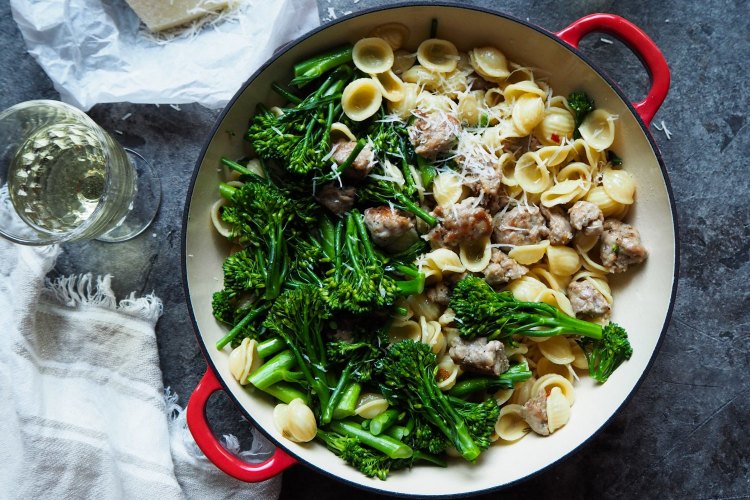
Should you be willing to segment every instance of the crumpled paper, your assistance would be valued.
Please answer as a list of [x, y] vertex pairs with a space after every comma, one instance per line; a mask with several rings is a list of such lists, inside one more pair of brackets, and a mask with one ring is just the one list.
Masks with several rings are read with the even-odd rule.
[[145, 33], [139, 19], [123, 0], [10, 0], [12, 14], [20, 29], [29, 51], [49, 76], [63, 101], [85, 110], [99, 103], [121, 102], [163, 104], [198, 103], [210, 108], [222, 108], [250, 76], [281, 45], [318, 25], [320, 21], [315, 0], [246, 0], [235, 7], [236, 11], [217, 23], [206, 24], [193, 36], [181, 36], [162, 43]]

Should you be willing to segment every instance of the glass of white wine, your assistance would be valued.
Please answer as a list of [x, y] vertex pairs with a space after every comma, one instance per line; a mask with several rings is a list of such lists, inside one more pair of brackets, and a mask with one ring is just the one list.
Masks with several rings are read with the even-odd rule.
[[161, 200], [160, 182], [149, 163], [135, 152], [125, 149], [83, 112], [59, 101], [36, 100], [17, 104], [0, 113], [0, 236], [21, 244], [40, 245], [94, 239], [110, 242], [126, 241], [143, 232], [154, 219]]

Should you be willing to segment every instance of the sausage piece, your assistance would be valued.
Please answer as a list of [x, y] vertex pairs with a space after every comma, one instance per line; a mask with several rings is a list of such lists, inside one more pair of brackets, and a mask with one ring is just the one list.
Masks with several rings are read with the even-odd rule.
[[545, 391], [542, 387], [536, 397], [528, 400], [523, 406], [521, 410], [521, 415], [535, 433], [545, 436], [550, 435], [548, 424], [547, 409], [546, 411], [547, 396]]
[[416, 118], [412, 125], [408, 128], [409, 137], [410, 141], [414, 147], [416, 153], [424, 157], [434, 159], [438, 153], [449, 150], [455, 142], [457, 137], [457, 133], [460, 128], [458, 120], [451, 114], [443, 112], [433, 112], [429, 113], [418, 110], [413, 112]]
[[602, 293], [587, 279], [582, 281], [574, 281], [569, 284], [567, 288], [567, 295], [571, 303], [573, 309], [577, 316], [582, 316], [586, 317], [595, 316], [602, 316], [608, 314], [611, 308], [610, 305]]
[[565, 245], [571, 241], [573, 237], [571, 225], [561, 208], [556, 206], [550, 208], [542, 207], [541, 211], [547, 222], [549, 230], [549, 240], [551, 245]]
[[[367, 176], [374, 165], [374, 154], [368, 143], [359, 153], [355, 158], [351, 165], [342, 172], [342, 176], [351, 180], [362, 180]], [[338, 165], [345, 163], [349, 156], [356, 146], [356, 142], [343, 140], [333, 144], [333, 152], [332, 159]]]
[[513, 246], [534, 244], [549, 236], [549, 229], [547, 228], [545, 219], [540, 212], [539, 208], [532, 206], [527, 207], [523, 206], [517, 206], [507, 212], [496, 214], [493, 219], [494, 233], [494, 242], [505, 245]]
[[503, 344], [496, 340], [490, 341], [485, 337], [480, 337], [473, 340], [464, 340], [460, 337], [456, 337], [451, 342], [450, 348], [448, 353], [454, 362], [459, 365], [466, 371], [498, 376], [508, 370], [509, 366], [509, 362], [505, 354]]
[[629, 266], [643, 262], [647, 256], [647, 251], [641, 243], [638, 231], [632, 226], [615, 219], [605, 219], [603, 226], [603, 232], [601, 236], [601, 258], [602, 264], [609, 272], [617, 273], [626, 271]]
[[600, 208], [593, 203], [586, 201], [577, 201], [568, 211], [571, 226], [578, 231], [580, 231], [586, 236], [597, 236], [601, 234], [603, 230], [603, 225], [604, 217]]
[[331, 212], [336, 215], [341, 215], [349, 211], [354, 205], [356, 190], [354, 187], [339, 187], [337, 183], [331, 182], [322, 186], [315, 196], [319, 203], [325, 207]]
[[519, 264], [513, 259], [509, 257], [499, 249], [493, 248], [492, 250], [490, 264], [482, 271], [486, 282], [494, 287], [499, 286], [521, 277], [528, 272], [528, 268]]
[[406, 212], [387, 206], [378, 206], [369, 208], [364, 211], [364, 222], [366, 226], [374, 244], [392, 252], [398, 252], [406, 249], [418, 239], [413, 219], [409, 218]]

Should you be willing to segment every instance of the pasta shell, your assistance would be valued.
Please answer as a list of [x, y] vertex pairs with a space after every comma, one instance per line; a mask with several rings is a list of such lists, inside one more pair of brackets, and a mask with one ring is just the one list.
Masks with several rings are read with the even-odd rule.
[[570, 381], [558, 374], [549, 374], [541, 377], [535, 382], [531, 389], [531, 394], [538, 394], [540, 390], [544, 390], [547, 395], [551, 394], [552, 389], [556, 387], [560, 389], [571, 407], [575, 402], [575, 391]]
[[538, 362], [536, 366], [536, 372], [540, 377], [549, 374], [557, 374], [564, 377], [568, 380], [572, 382], [574, 378], [568, 364], [562, 365], [553, 363], [547, 358], [543, 357]]
[[550, 245], [547, 249], [547, 259], [550, 272], [556, 275], [565, 276], [571, 276], [581, 268], [581, 260], [579, 254], [572, 248], [564, 246]]
[[360, 78], [349, 83], [344, 89], [341, 100], [342, 108], [345, 114], [354, 121], [362, 121], [374, 115], [380, 107], [382, 102], [382, 95], [378, 87], [371, 78]]
[[513, 101], [519, 98], [523, 95], [529, 93], [533, 94], [543, 99], [547, 98], [547, 93], [540, 88], [534, 81], [528, 80], [517, 82], [506, 86], [503, 91], [504, 99], [507, 101]]
[[532, 394], [539, 394], [537, 393], [532, 393], [532, 389], [537, 379], [533, 377], [524, 382], [515, 385], [514, 392], [509, 401], [509, 403], [522, 405], [526, 403], [530, 398]]
[[588, 114], [578, 129], [581, 136], [591, 147], [598, 151], [602, 151], [610, 147], [614, 141], [615, 131], [615, 116], [603, 109], [597, 109]]
[[378, 87], [383, 97], [390, 102], [397, 102], [403, 100], [405, 93], [405, 89], [404, 82], [391, 70], [382, 73], [371, 75], [371, 76]]
[[431, 350], [434, 354], [440, 354], [445, 349], [446, 345], [445, 337], [442, 333], [440, 323], [436, 321], [427, 321], [425, 317], [420, 317], [421, 337], [421, 342], [430, 346]]
[[495, 433], [504, 441], [509, 442], [513, 442], [518, 440], [525, 436], [530, 430], [527, 423], [522, 416], [522, 406], [519, 404], [510, 404], [501, 408], [498, 420], [495, 426]]
[[575, 368], [584, 370], [588, 370], [588, 362], [582, 349], [575, 340], [569, 339], [571, 351], [574, 355], [574, 359], [571, 365]]
[[533, 302], [537, 301], [537, 299], [547, 288], [544, 284], [537, 280], [527, 276], [521, 278], [512, 282], [508, 286], [508, 290], [512, 292], [514, 298], [520, 301]]
[[447, 73], [455, 70], [459, 59], [458, 51], [455, 45], [449, 41], [441, 39], [427, 39], [420, 44], [417, 51], [417, 59], [421, 65], [430, 71], [443, 73]]
[[514, 177], [520, 187], [527, 193], [542, 193], [551, 187], [552, 181], [549, 171], [546, 165], [536, 152], [527, 152], [522, 155], [515, 164], [515, 170]]
[[224, 198], [221, 198], [212, 204], [210, 211], [210, 219], [213, 226], [220, 235], [226, 238], [231, 238], [232, 230], [232, 225], [222, 220], [221, 215], [224, 206], [228, 205], [228, 201]]
[[550, 107], [545, 111], [543, 119], [535, 129], [535, 135], [543, 145], [556, 145], [561, 143], [565, 139], [571, 139], [575, 128], [575, 120], [572, 114], [566, 109], [557, 107]]
[[459, 255], [462, 263], [468, 272], [482, 272], [490, 263], [492, 249], [489, 236], [479, 240], [461, 243], [460, 248]]
[[357, 139], [346, 124], [339, 122], [335, 122], [331, 124], [330, 132], [331, 142], [335, 144], [338, 139], [344, 139], [355, 142], [357, 141]]
[[386, 41], [394, 51], [399, 49], [404, 46], [409, 37], [410, 32], [407, 26], [395, 22], [381, 25], [372, 30], [369, 35], [371, 37], [377, 37]]
[[543, 240], [540, 242], [535, 244], [519, 246], [514, 247], [508, 252], [508, 256], [520, 264], [525, 265], [533, 264], [541, 260], [544, 256], [547, 250], [550, 245], [548, 240]]
[[417, 84], [420, 88], [424, 88], [428, 90], [435, 90], [438, 88], [440, 81], [440, 76], [438, 73], [431, 71], [420, 64], [415, 64], [401, 75], [403, 81]]
[[460, 200], [463, 192], [461, 180], [457, 173], [450, 171], [445, 171], [438, 174], [434, 179], [432, 188], [433, 196], [437, 204], [442, 207], [447, 207], [456, 203]]
[[537, 95], [531, 93], [527, 93], [520, 96], [514, 103], [512, 114], [512, 122], [517, 131], [520, 136], [524, 136], [529, 135], [534, 128], [544, 119], [544, 102], [542, 98]]
[[410, 340], [419, 341], [421, 337], [421, 330], [420, 326], [416, 321], [410, 320], [404, 321], [394, 321], [389, 330], [388, 333], [389, 342], [392, 344], [400, 341], [409, 339]]
[[418, 85], [413, 83], [404, 83], [403, 92], [403, 98], [398, 102], [388, 101], [386, 104], [389, 113], [395, 114], [403, 119], [407, 119], [411, 116], [411, 112], [417, 107], [417, 99], [420, 92], [420, 89]]
[[575, 357], [572, 352], [567, 338], [562, 336], [554, 336], [543, 342], [538, 344], [538, 348], [545, 358], [554, 363], [560, 365], [571, 363], [574, 361]]
[[470, 63], [475, 72], [488, 81], [503, 81], [510, 75], [507, 58], [500, 50], [494, 47], [486, 46], [473, 49], [468, 53]]
[[354, 65], [362, 72], [368, 74], [377, 74], [386, 72], [392, 68], [394, 61], [393, 49], [383, 38], [374, 37], [359, 39], [353, 47], [352, 58]]
[[414, 312], [415, 317], [421, 316], [425, 317], [427, 321], [437, 320], [441, 313], [441, 307], [437, 304], [429, 300], [425, 294], [417, 294], [415, 295], [410, 295], [406, 300], [407, 304]]
[[611, 197], [604, 188], [603, 186], [596, 186], [589, 190], [585, 197], [586, 201], [593, 203], [599, 207], [605, 217], [610, 217], [622, 213], [628, 206], [618, 202]]
[[553, 387], [547, 398], [546, 407], [549, 432], [552, 433], [564, 426], [569, 421], [571, 410], [568, 401], [559, 387]]
[[602, 185], [607, 194], [614, 200], [619, 203], [629, 205], [633, 203], [636, 186], [633, 176], [625, 170], [608, 168], [603, 171]]
[[363, 393], [360, 397], [355, 410], [355, 414], [361, 417], [369, 420], [377, 416], [387, 410], [389, 405], [386, 399], [382, 395], [375, 393]]
[[582, 198], [587, 194], [589, 188], [584, 181], [576, 180], [564, 180], [544, 191], [541, 195], [541, 203], [546, 207], [550, 207], [568, 204], [577, 201]]
[[536, 151], [536, 152], [545, 164], [549, 167], [554, 167], [566, 161], [570, 152], [571, 148], [570, 146], [556, 146], [545, 146]]
[[575, 316], [575, 313], [572, 308], [570, 301], [564, 293], [547, 288], [537, 298], [536, 302], [543, 302], [557, 308], [569, 316]]
[[460, 121], [470, 126], [478, 126], [480, 119], [480, 115], [482, 111], [482, 106], [484, 99], [484, 91], [473, 91], [458, 95], [457, 115]]
[[511, 397], [515, 389], [509, 388], [511, 389], [501, 389], [495, 392], [493, 396], [498, 406], [505, 404]]
[[392, 67], [392, 71], [398, 75], [402, 74], [414, 65], [416, 61], [416, 54], [405, 50], [397, 50], [394, 54], [394, 63]]
[[449, 355], [445, 354], [438, 360], [438, 370], [436, 376], [438, 386], [443, 392], [452, 389], [460, 372], [459, 368]]

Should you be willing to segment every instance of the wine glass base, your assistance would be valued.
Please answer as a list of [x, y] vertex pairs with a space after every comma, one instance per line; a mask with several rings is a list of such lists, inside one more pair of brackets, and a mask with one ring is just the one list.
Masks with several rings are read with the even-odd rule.
[[137, 188], [136, 195], [132, 202], [132, 208], [123, 221], [118, 226], [96, 238], [96, 240], [106, 242], [121, 242], [134, 238], [146, 230], [153, 221], [160, 205], [161, 199], [161, 183], [152, 166], [148, 161], [135, 151], [125, 148], [128, 157], [136, 172], [136, 184]]

